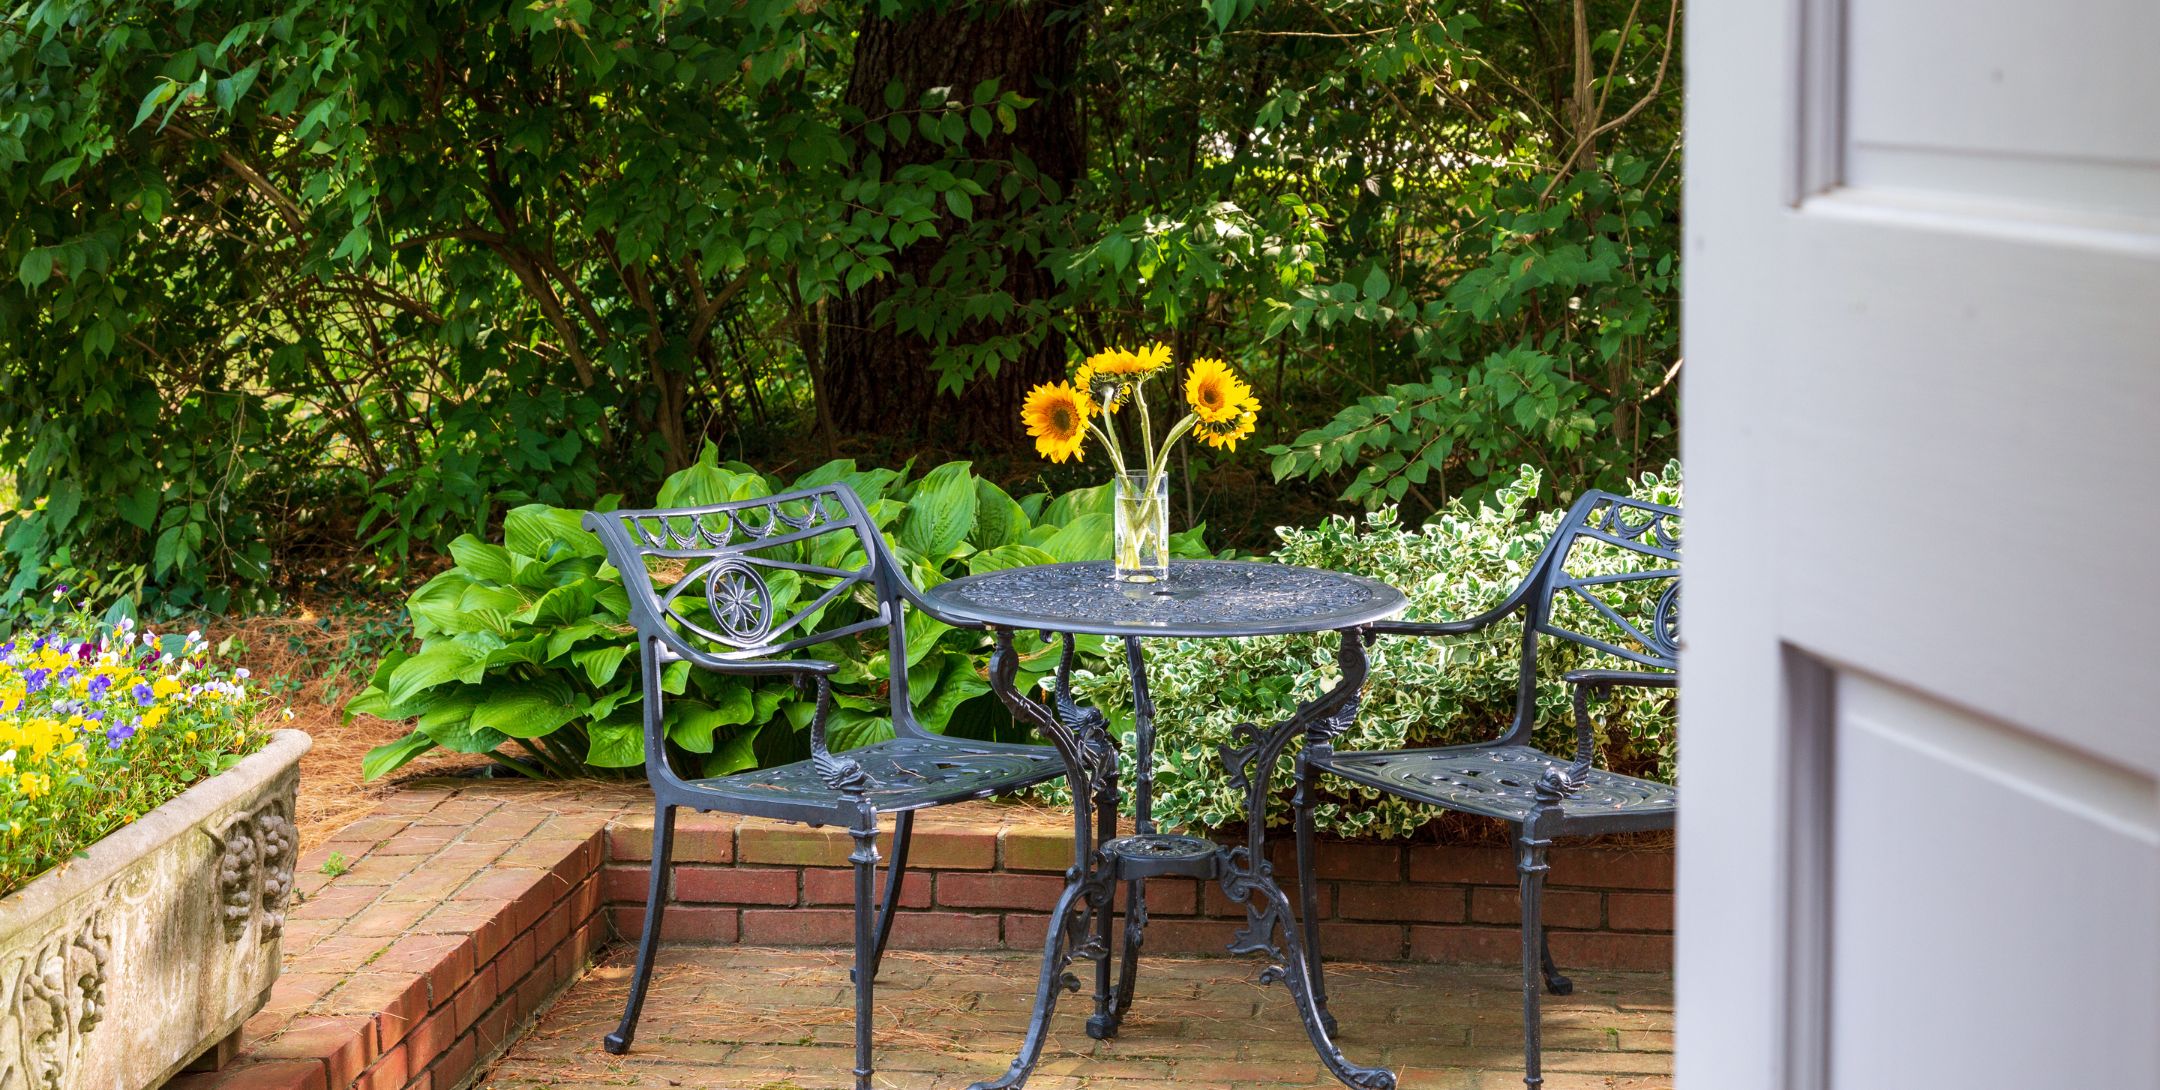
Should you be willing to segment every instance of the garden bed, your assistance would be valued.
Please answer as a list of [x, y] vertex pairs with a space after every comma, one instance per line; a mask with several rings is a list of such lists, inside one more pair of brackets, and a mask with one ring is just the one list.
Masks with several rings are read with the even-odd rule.
[[281, 938], [292, 887], [296, 848], [291, 820], [298, 762], [311, 740], [298, 731], [278, 731], [263, 749], [156, 808], [0, 901], [0, 987], [5, 989], [0, 1068], [47, 1090], [153, 1087], [233, 1034], [262, 1004], [279, 972]]

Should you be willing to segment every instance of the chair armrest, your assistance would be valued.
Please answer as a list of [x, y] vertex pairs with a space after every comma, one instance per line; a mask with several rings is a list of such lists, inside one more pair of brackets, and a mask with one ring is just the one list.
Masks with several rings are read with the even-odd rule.
[[1677, 673], [1594, 669], [1570, 671], [1562, 676], [1562, 680], [1574, 686], [1603, 689], [1617, 687], [1651, 687], [1676, 688], [1678, 681]]
[[1447, 637], [1470, 634], [1491, 626], [1515, 611], [1522, 604], [1519, 591], [1498, 607], [1485, 613], [1463, 620], [1436, 622], [1420, 622], [1389, 620], [1375, 622], [1368, 626], [1368, 631], [1375, 634], [1433, 637]]
[[1588, 712], [1588, 696], [1593, 689], [1602, 692], [1619, 687], [1677, 688], [1678, 674], [1602, 669], [1586, 669], [1567, 672], [1561, 679], [1573, 687], [1573, 702], [1576, 721], [1577, 747], [1574, 761], [1555, 784], [1566, 794], [1573, 794], [1594, 762], [1593, 726]]

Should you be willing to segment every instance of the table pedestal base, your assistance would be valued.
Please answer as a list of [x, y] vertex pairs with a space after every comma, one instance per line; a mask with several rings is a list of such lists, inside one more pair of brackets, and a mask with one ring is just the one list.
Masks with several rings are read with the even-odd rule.
[[[1339, 1081], [1358, 1090], [1395, 1090], [1396, 1076], [1386, 1069], [1351, 1064], [1332, 1040], [1334, 1026], [1318, 979], [1317, 929], [1303, 929], [1265, 856], [1266, 809], [1274, 766], [1290, 739], [1302, 735], [1308, 744], [1330, 740], [1350, 724], [1367, 670], [1358, 631], [1343, 631], [1338, 658], [1344, 673], [1337, 685], [1270, 729], [1243, 723], [1235, 734], [1244, 744], [1224, 747], [1221, 754], [1229, 782], [1246, 792], [1247, 843], [1226, 847], [1198, 837], [1154, 832], [1146, 813], [1153, 724], [1135, 639], [1128, 641], [1128, 659], [1134, 667], [1137, 736], [1140, 752], [1140, 833], [1113, 836], [1119, 758], [1102, 713], [1076, 705], [1068, 683], [1073, 644], [1067, 636], [1058, 672], [1055, 712], [1014, 688], [1015, 662], [1009, 630], [994, 629], [997, 650], [990, 668], [992, 686], [1021, 720], [1034, 723], [1065, 757], [1075, 808], [1076, 855], [1066, 885], [1049, 918], [1035, 1007], [1020, 1051], [1004, 1076], [972, 1085], [968, 1090], [1019, 1090], [1038, 1061], [1060, 992], [1079, 990], [1080, 980], [1067, 970], [1077, 958], [1097, 961], [1097, 1009], [1086, 1025], [1091, 1038], [1112, 1038], [1131, 999], [1146, 922], [1145, 879], [1178, 875], [1217, 882], [1230, 901], [1246, 906], [1246, 925], [1234, 934], [1229, 952], [1263, 955], [1262, 983], [1284, 983], [1317, 1055]], [[1128, 884], [1125, 941], [1114, 989], [1107, 987], [1116, 886]]]

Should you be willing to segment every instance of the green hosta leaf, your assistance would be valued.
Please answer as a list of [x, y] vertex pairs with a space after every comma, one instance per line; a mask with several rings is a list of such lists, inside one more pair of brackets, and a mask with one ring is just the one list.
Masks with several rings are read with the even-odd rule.
[[391, 719], [398, 718], [386, 693], [380, 688], [371, 685], [347, 702], [343, 710], [343, 717], [348, 720], [355, 715], [370, 715], [378, 718]]
[[587, 679], [595, 688], [605, 686], [612, 681], [624, 660], [635, 649], [631, 644], [622, 644], [579, 651], [572, 654], [572, 661], [584, 670]]
[[596, 587], [588, 579], [557, 587], [546, 592], [536, 601], [518, 612], [515, 616], [518, 620], [537, 625], [550, 627], [570, 624], [584, 620], [594, 613]]
[[707, 441], [698, 462], [670, 476], [663, 484], [658, 496], [658, 505], [662, 507], [683, 507], [717, 504], [760, 497], [771, 493], [763, 478], [753, 473], [739, 473], [717, 466], [717, 448]]
[[509, 582], [512, 574], [510, 551], [500, 546], [488, 544], [468, 533], [453, 540], [449, 547], [452, 557], [463, 571], [472, 578], [500, 584]]
[[633, 715], [617, 719], [594, 723], [587, 729], [588, 743], [586, 763], [599, 767], [614, 768], [635, 767], [644, 764], [644, 744], [641, 720]]
[[904, 624], [906, 634], [907, 654], [907, 665], [911, 669], [935, 650], [939, 637], [952, 630], [950, 626], [921, 610], [912, 609], [907, 612]]
[[731, 683], [717, 695], [712, 703], [695, 700], [672, 701], [667, 708], [668, 738], [693, 753], [713, 752], [715, 732], [721, 728], [749, 722], [754, 714], [754, 703], [747, 683], [731, 678]]
[[624, 646], [626, 652], [635, 650], [635, 644], [629, 641], [630, 633], [620, 631], [619, 627], [599, 622], [585, 622], [557, 628], [546, 639], [546, 659], [551, 660], [559, 659], [572, 650], [578, 642], [593, 636], [605, 634], [610, 637], [607, 644]]
[[539, 504], [530, 504], [513, 509], [504, 518], [504, 540], [509, 552], [529, 557], [546, 558], [559, 549], [572, 555], [595, 557], [605, 554], [597, 537], [582, 527], [582, 512]]
[[1065, 525], [1084, 514], [1112, 514], [1114, 499], [1114, 486], [1109, 483], [1077, 489], [1064, 493], [1049, 503], [1039, 522], [1043, 524]]
[[931, 690], [914, 694], [915, 701], [914, 714], [917, 722], [928, 731], [943, 733], [954, 712], [964, 701], [991, 690], [986, 677], [977, 673], [973, 657], [965, 653], [945, 652], [942, 656], [942, 666]]
[[828, 721], [826, 731], [829, 748], [836, 750], [848, 749], [894, 738], [893, 724], [888, 717], [845, 708], [835, 708]]
[[388, 680], [386, 691], [393, 705], [404, 705], [420, 692], [448, 682], [478, 683], [484, 675], [485, 664], [491, 649], [460, 641], [440, 641], [432, 644], [399, 665]]
[[967, 541], [979, 550], [990, 549], [1018, 542], [1030, 526], [1030, 521], [1018, 503], [1000, 487], [984, 478], [976, 480], [976, 509], [973, 527]]
[[1077, 517], [1041, 545], [1042, 550], [1061, 562], [1086, 561], [1101, 561], [1109, 558], [1112, 553], [1113, 520], [1109, 514], [1091, 513]]
[[492, 752], [507, 739], [501, 732], [474, 725], [470, 714], [479, 705], [476, 697], [461, 694], [460, 699], [443, 704], [419, 718], [419, 729], [444, 748], [467, 754], [481, 754]]
[[441, 573], [430, 579], [407, 598], [406, 608], [413, 621], [415, 635], [424, 639], [444, 635], [453, 635], [467, 630], [470, 623], [465, 617], [462, 598], [471, 581], [464, 573], [453, 569]]
[[579, 716], [581, 708], [572, 689], [558, 679], [550, 677], [538, 681], [510, 683], [499, 687], [491, 686], [484, 698], [473, 711], [471, 720], [473, 727], [492, 729], [513, 738], [535, 738], [551, 733]]
[[546, 640], [538, 635], [525, 639], [508, 642], [489, 651], [483, 663], [487, 668], [520, 664], [536, 664], [546, 661]]
[[967, 560], [968, 572], [974, 574], [1026, 566], [1055, 563], [1057, 558], [1042, 548], [1021, 544], [1008, 544], [971, 555]]
[[897, 543], [934, 562], [939, 562], [952, 555], [974, 525], [977, 507], [977, 493], [968, 461], [955, 461], [935, 468], [919, 482], [908, 502], [906, 515], [901, 524]]
[[403, 766], [419, 755], [435, 747], [437, 743], [426, 735], [416, 731], [403, 738], [374, 747], [362, 759], [362, 773], [365, 780], [375, 780]]
[[716, 743], [712, 753], [708, 755], [703, 763], [703, 774], [707, 776], [722, 776], [756, 767], [758, 763], [753, 744], [762, 728], [761, 724], [735, 730]]
[[627, 681], [623, 685], [612, 691], [595, 698], [584, 706], [583, 712], [587, 717], [596, 720], [609, 718], [620, 705], [634, 697], [642, 695], [640, 688], [634, 681]]

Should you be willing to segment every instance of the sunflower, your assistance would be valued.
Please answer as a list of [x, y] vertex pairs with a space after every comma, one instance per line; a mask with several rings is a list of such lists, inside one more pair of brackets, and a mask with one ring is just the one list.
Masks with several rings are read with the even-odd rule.
[[1136, 383], [1113, 374], [1099, 374], [1093, 361], [1083, 364], [1074, 374], [1073, 387], [1088, 394], [1092, 402], [1100, 406], [1105, 413], [1114, 413], [1128, 401]]
[[1092, 406], [1086, 390], [1061, 382], [1038, 385], [1031, 390], [1024, 401], [1022, 416], [1029, 434], [1035, 438], [1037, 452], [1052, 461], [1061, 463], [1070, 458], [1079, 459]]
[[1256, 412], [1259, 406], [1249, 386], [1235, 375], [1221, 359], [1203, 357], [1193, 360], [1185, 387], [1186, 400], [1202, 425], [1233, 423], [1241, 414]]
[[1168, 365], [1171, 351], [1167, 345], [1155, 344], [1143, 348], [1136, 352], [1114, 347], [1087, 357], [1082, 368], [1092, 375], [1138, 378], [1153, 374]]
[[1202, 421], [1195, 426], [1193, 433], [1198, 441], [1218, 450], [1233, 451], [1239, 441], [1251, 435], [1255, 431], [1259, 406], [1258, 401], [1248, 397], [1236, 407], [1235, 414], [1215, 422]]

